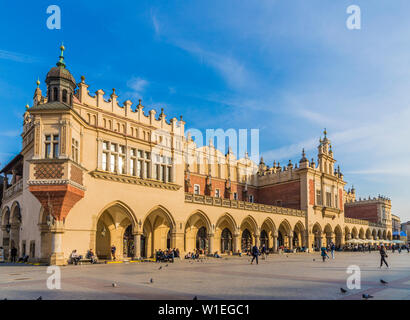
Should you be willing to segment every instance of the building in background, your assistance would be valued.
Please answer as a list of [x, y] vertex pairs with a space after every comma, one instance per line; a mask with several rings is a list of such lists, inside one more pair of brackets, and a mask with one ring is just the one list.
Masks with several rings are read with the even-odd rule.
[[280, 246], [288, 249], [301, 248], [312, 250], [333, 242], [339, 247], [354, 239], [365, 241], [392, 240], [391, 200], [383, 197], [357, 201], [354, 188], [346, 192], [344, 177], [336, 161], [326, 130], [318, 145], [317, 160], [308, 160], [303, 149], [301, 158], [282, 166], [275, 162], [269, 167], [262, 158], [259, 164], [254, 163], [246, 154], [240, 159], [229, 150], [225, 155], [211, 144], [199, 147], [190, 137], [185, 137], [185, 123], [181, 117], [168, 119], [163, 110], [157, 115], [155, 110], [145, 111], [141, 101], [134, 108], [129, 100], [120, 105], [114, 88], [107, 101], [103, 89], [90, 94], [84, 76], [78, 84], [66, 67], [62, 49], [61, 55], [56, 67], [51, 68], [46, 77], [47, 92], [44, 96], [38, 81], [31, 107], [27, 106], [24, 116], [21, 152], [1, 170], [4, 175], [4, 191], [0, 222], [0, 245], [4, 246], [7, 254], [14, 247], [18, 249], [19, 256], [28, 253], [30, 260], [59, 265], [67, 264], [71, 251], [76, 250], [83, 255], [92, 247], [100, 259], [111, 259], [110, 248], [115, 244], [119, 256], [125, 260], [153, 256], [156, 249], [177, 248], [183, 253], [199, 249], [209, 253], [234, 254], [247, 251], [255, 244], [264, 244], [275, 253]]

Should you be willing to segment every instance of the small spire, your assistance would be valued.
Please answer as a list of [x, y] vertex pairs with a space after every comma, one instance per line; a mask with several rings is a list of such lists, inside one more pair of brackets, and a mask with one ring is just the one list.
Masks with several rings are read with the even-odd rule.
[[180, 121], [183, 121], [183, 117], [184, 116], [180, 115]]
[[27, 105], [25, 107], [27, 111], [29, 108], [29, 104], [25, 104]]
[[65, 48], [63, 44], [63, 42], [61, 46], [60, 45], [61, 54], [59, 58], [60, 58], [60, 59], [57, 64], [58, 67], [62, 67], [64, 68], [66, 67], [63, 54], [65, 50]]
[[139, 103], [138, 106], [141, 106], [141, 101], [143, 100], [139, 99]]
[[324, 137], [325, 139], [327, 135], [327, 131], [325, 127], [324, 129], [324, 133], [323, 131], [324, 135]]
[[85, 76], [82, 75], [81, 78], [81, 82], [84, 83], [85, 81]]
[[304, 158], [306, 156], [304, 148], [302, 150], [302, 157]]
[[37, 88], [39, 88], [40, 82], [39, 77], [36, 82], [37, 86]]

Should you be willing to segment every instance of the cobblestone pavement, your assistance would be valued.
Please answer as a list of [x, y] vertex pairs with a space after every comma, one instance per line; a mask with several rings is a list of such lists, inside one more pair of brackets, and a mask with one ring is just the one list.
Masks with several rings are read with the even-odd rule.
[[[389, 254], [388, 262], [392, 268], [379, 268], [379, 253], [373, 253], [336, 253], [336, 259], [322, 262], [319, 254], [296, 254], [270, 255], [267, 260], [260, 260], [259, 265], [250, 265], [250, 257], [233, 257], [218, 259], [208, 259], [202, 262], [190, 262], [186, 260], [169, 263], [167, 267], [165, 263], [134, 263], [67, 266], [61, 267], [61, 290], [50, 290], [45, 286], [48, 276], [46, 266], [0, 264], [0, 299], [35, 299], [40, 296], [44, 299], [191, 299], [196, 295], [200, 299], [362, 299], [362, 293], [372, 294], [375, 299], [410, 299], [410, 255], [406, 252]], [[341, 286], [346, 289], [346, 279], [351, 275], [346, 272], [348, 265], [358, 265], [361, 271], [361, 289], [350, 290], [343, 295], [340, 290]], [[387, 285], [380, 283], [380, 279], [387, 281]], [[152, 277], [154, 283], [149, 283]], [[117, 284], [114, 288], [111, 283]]]

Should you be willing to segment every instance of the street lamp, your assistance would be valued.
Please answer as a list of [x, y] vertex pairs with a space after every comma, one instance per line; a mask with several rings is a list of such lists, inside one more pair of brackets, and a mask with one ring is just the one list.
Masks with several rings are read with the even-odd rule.
[[6, 226], [6, 232], [9, 233], [10, 233], [11, 227], [10, 223], [9, 225], [8, 223]]

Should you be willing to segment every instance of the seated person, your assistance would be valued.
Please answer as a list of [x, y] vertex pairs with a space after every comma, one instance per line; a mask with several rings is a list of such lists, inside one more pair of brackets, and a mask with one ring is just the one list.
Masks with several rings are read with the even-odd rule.
[[71, 260], [73, 264], [77, 265], [80, 260], [83, 257], [79, 255], [78, 256], [77, 250], [73, 250], [71, 254]]
[[91, 260], [89, 261], [93, 264], [97, 263], [97, 259], [95, 255], [92, 250], [91, 248], [87, 253], [86, 258]]
[[214, 257], [217, 258], [221, 258], [221, 257], [218, 253], [218, 252], [217, 250], [214, 254]]

